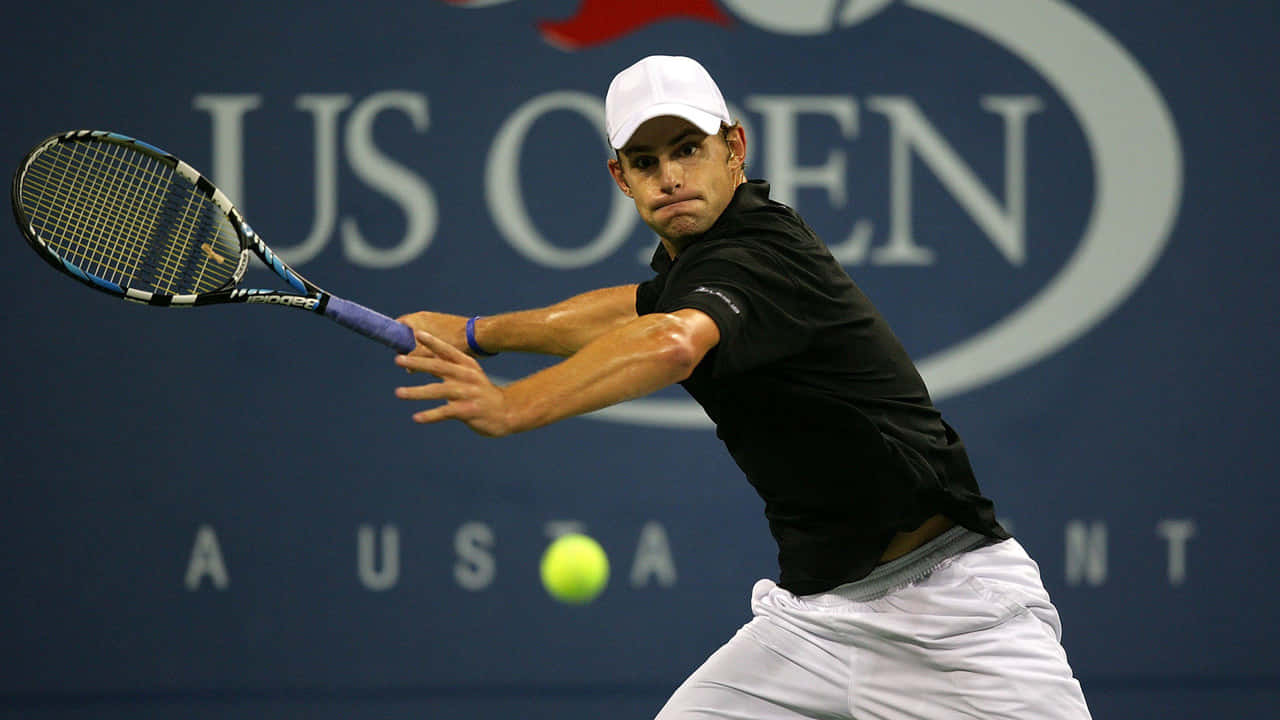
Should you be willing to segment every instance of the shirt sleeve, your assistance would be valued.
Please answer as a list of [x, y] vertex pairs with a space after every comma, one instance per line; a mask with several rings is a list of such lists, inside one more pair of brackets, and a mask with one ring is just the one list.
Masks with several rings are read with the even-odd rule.
[[736, 244], [716, 243], [714, 247], [689, 252], [676, 263], [654, 308], [658, 313], [690, 308], [706, 313], [717, 325], [721, 337], [714, 356], [713, 373], [718, 376], [740, 373], [802, 351], [809, 345], [811, 335], [804, 320], [803, 301], [796, 285], [773, 256], [764, 250]]
[[656, 311], [656, 306], [661, 294], [661, 285], [658, 279], [654, 278], [640, 283], [637, 288], [635, 306], [638, 315], [644, 315], [652, 313]]

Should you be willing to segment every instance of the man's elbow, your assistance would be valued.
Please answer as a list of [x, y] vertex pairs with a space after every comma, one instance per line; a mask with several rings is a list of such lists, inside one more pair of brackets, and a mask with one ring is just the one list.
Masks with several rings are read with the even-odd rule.
[[658, 348], [658, 358], [667, 367], [673, 382], [680, 382], [688, 378], [705, 356], [710, 347], [703, 347], [707, 343], [700, 336], [693, 324], [682, 318], [667, 314], [661, 323], [660, 340]]
[[689, 378], [702, 358], [697, 354], [693, 344], [685, 338], [673, 337], [664, 347], [662, 358], [669, 371], [673, 383], [681, 382]]

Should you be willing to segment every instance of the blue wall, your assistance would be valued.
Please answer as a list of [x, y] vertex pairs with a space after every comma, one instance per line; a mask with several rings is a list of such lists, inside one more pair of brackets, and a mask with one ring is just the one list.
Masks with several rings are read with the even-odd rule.
[[[1274, 3], [1124, 3], [1046, 0], [820, 1], [687, 0], [683, 16], [654, 17], [578, 0], [163, 3], [141, 0], [130, 8], [32, 2], [9, 13], [0, 55], [11, 92], [0, 125], [0, 156], [13, 164], [41, 137], [69, 128], [105, 128], [147, 139], [215, 176], [267, 241], [318, 283], [391, 314], [426, 308], [472, 315], [545, 304], [589, 288], [642, 280], [653, 239], [606, 178], [601, 96], [614, 72], [649, 52], [694, 54], [708, 66], [749, 131], [751, 174], [769, 178], [838, 252], [918, 360], [943, 411], [967, 441], [983, 487], [1036, 560], [1065, 620], [1065, 644], [1097, 717], [1272, 717], [1280, 695], [1273, 518], [1279, 497], [1270, 448], [1277, 399], [1276, 7]], [[125, 304], [62, 280], [37, 261], [14, 228], [0, 248], [5, 433], [0, 440], [0, 716], [29, 718], [650, 717], [680, 680], [747, 618], [750, 583], [776, 571], [760, 503], [680, 391], [498, 442], [456, 426], [417, 427], [391, 390], [405, 379], [384, 349], [297, 312], [238, 308], [162, 311]], [[597, 536], [614, 562], [610, 587], [589, 607], [556, 605], [537, 584], [537, 557], [565, 522]], [[487, 363], [495, 377], [515, 378], [545, 361], [505, 355]]]

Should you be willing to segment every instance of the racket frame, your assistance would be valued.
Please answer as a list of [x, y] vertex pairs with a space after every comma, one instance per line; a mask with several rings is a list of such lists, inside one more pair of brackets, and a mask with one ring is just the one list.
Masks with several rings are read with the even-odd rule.
[[[291, 268], [262, 239], [245, 220], [242, 214], [222, 191], [195, 168], [174, 155], [144, 141], [115, 132], [100, 130], [72, 130], [50, 136], [33, 147], [18, 165], [11, 186], [11, 201], [15, 219], [29, 245], [52, 267], [95, 289], [135, 303], [164, 307], [187, 307], [239, 303], [276, 305], [306, 310], [328, 317], [349, 328], [402, 352], [410, 352], [415, 345], [412, 329], [380, 313], [335, 296], [311, 282]], [[177, 176], [190, 183], [224, 213], [237, 236], [240, 248], [236, 269], [229, 280], [215, 290], [191, 294], [170, 294], [127, 287], [84, 270], [58, 253], [37, 230], [22, 205], [22, 186], [27, 169], [52, 145], [76, 142], [106, 142], [137, 151], [170, 167]], [[250, 250], [294, 291], [239, 287], [248, 267]]]

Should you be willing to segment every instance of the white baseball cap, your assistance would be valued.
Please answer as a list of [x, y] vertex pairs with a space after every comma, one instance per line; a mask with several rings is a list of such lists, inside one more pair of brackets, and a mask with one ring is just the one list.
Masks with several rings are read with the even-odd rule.
[[732, 120], [720, 90], [705, 68], [695, 60], [687, 57], [654, 55], [645, 58], [617, 74], [610, 85], [606, 97], [606, 129], [613, 149], [622, 149], [643, 122], [658, 116], [673, 115], [687, 120], [708, 135], [718, 133], [722, 123], [732, 125]]

